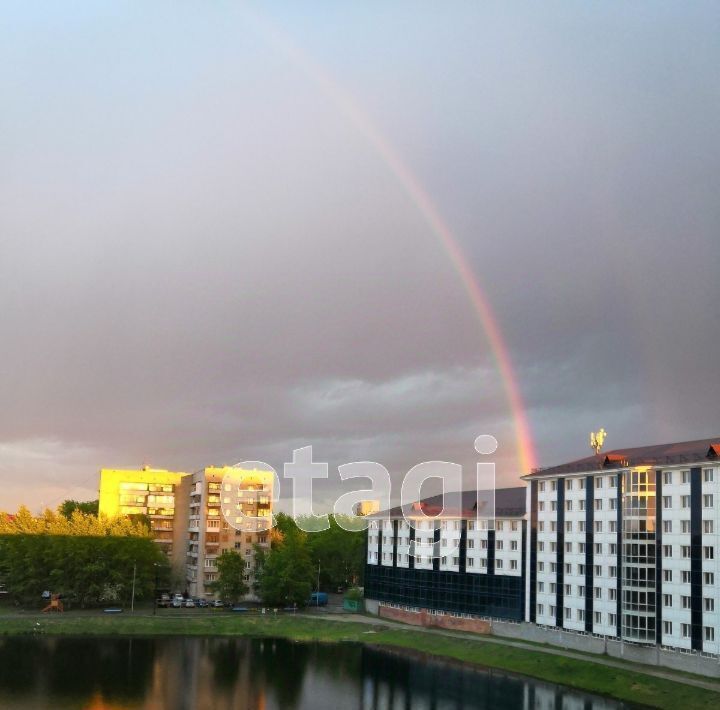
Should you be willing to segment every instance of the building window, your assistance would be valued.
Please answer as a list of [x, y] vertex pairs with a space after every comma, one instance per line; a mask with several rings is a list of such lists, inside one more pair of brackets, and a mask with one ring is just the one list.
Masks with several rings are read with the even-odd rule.
[[596, 499], [594, 502], [594, 507], [596, 511], [599, 511], [603, 509], [603, 500], [601, 499]]
[[613, 588], [609, 588], [608, 590], [609, 594], [609, 600], [612, 601], [616, 601], [617, 597], [617, 589]]
[[681, 523], [681, 529], [683, 534], [689, 534], [690, 532], [690, 521], [688, 520], [682, 520]]
[[664, 621], [663, 624], [663, 633], [666, 635], [672, 635], [672, 622], [668, 621]]
[[581, 543], [583, 542], [579, 543], [578, 544], [578, 549], [579, 553], [584, 554], [586, 549], [586, 547], [585, 543]]
[[712, 508], [713, 506], [713, 495], [711, 494], [704, 494], [703, 497], [703, 507], [706, 508]]
[[602, 623], [602, 616], [601, 612], [597, 611], [595, 612], [594, 613], [594, 623], [598, 625]]
[[475, 521], [469, 521], [468, 524], [468, 530], [470, 531], [474, 531], [475, 529]]
[[594, 550], [595, 554], [601, 554], [603, 553], [603, 549], [602, 543], [595, 543]]
[[583, 532], [585, 532], [585, 521], [579, 521], [578, 524], [578, 531], [582, 533]]
[[544, 552], [545, 545], [544, 541], [540, 541], [536, 544], [538, 544], [538, 551], [540, 552]]
[[682, 483], [685, 484], [690, 482], [690, 471], [682, 471], [681, 474], [682, 479]]
[[553, 500], [552, 502], [551, 500], [551, 511], [556, 511], [557, 509], [557, 501]]
[[538, 505], [539, 512], [543, 512], [545, 509], [545, 505], [544, 501], [540, 501], [539, 500]]
[[551, 491], [556, 491], [557, 489], [557, 480], [552, 480], [551, 483]]
[[682, 625], [681, 623], [681, 637], [685, 639], [690, 638], [691, 633], [690, 624], [683, 623]]
[[672, 497], [670, 496], [663, 496], [663, 508], [666, 509], [670, 509], [672, 506]]
[[714, 521], [712, 520], [704, 520], [703, 523], [703, 533], [706, 534], [713, 534], [714, 532]]
[[539, 532], [544, 532], [545, 525], [544, 521], [539, 521], [538, 524], [538, 528]]
[[474, 558], [470, 557], [471, 558], [467, 558], [466, 563], [468, 567], [474, 567]]
[[576, 615], [577, 621], [584, 622], [585, 618], [585, 611], [582, 609], [577, 609], [576, 611]]
[[714, 599], [712, 598], [704, 598], [704, 611], [709, 612], [713, 612], [714, 610]]
[[594, 590], [594, 596], [596, 600], [602, 600], [602, 588], [600, 587], [595, 587]]
[[517, 560], [514, 560], [514, 559], [510, 561], [510, 569], [513, 570], [517, 570], [518, 568], [518, 564]]
[[617, 544], [615, 543], [610, 543], [609, 547], [610, 553], [610, 555], [617, 555]]
[[684, 495], [682, 496], [681, 497], [681, 507], [685, 509], [690, 508], [690, 496], [688, 495]]
[[537, 584], [537, 589], [538, 593], [544, 593], [544, 583], [543, 581], [539, 581]]
[[673, 601], [672, 595], [670, 594], [664, 594], [663, 597], [663, 605], [666, 607], [672, 607]]
[[602, 477], [597, 477], [595, 480], [595, 488], [598, 489], [602, 489], [603, 485], [603, 481]]
[[691, 597], [686, 595], [682, 595], [681, 598], [682, 608], [685, 609], [690, 609], [691, 607]]
[[616, 479], [614, 476], [610, 476], [609, 478], [608, 476], [609, 483], [609, 487], [612, 488], [616, 488], [616, 483], [617, 485]]
[[571, 533], [572, 533], [572, 521], [566, 521], [565, 526], [565, 528], [566, 532]]
[[610, 521], [609, 524], [609, 532], [612, 533], [616, 533], [617, 531], [617, 522], [615, 521]]
[[594, 568], [594, 573], [596, 577], [602, 577], [602, 566], [600, 565], [595, 565]]
[[672, 484], [672, 472], [668, 471], [664, 471], [666, 472], [663, 472], [663, 483], [664, 485], [668, 485]]
[[502, 531], [503, 529], [503, 521], [496, 521], [496, 524], [495, 529], [498, 531]]
[[609, 575], [612, 579], [617, 577], [617, 567], [615, 566], [610, 566], [609, 569]]
[[682, 583], [685, 584], [690, 584], [691, 582], [691, 575], [690, 571], [686, 570], [682, 570]]
[[472, 539], [468, 539], [466, 542], [467, 549], [474, 549], [474, 540]]
[[537, 566], [538, 568], [538, 572], [544, 572], [544, 562], [540, 561], [539, 561]]
[[617, 510], [617, 500], [616, 498], [612, 498], [611, 500], [610, 498], [610, 509], [613, 510]]
[[544, 481], [540, 481], [538, 487], [539, 492], [544, 492], [545, 490], [545, 483]]
[[690, 558], [691, 554], [691, 550], [690, 546], [686, 545], [682, 545], [684, 546], [681, 546], [681, 553], [683, 558]]
[[672, 545], [663, 545], [663, 557], [667, 558], [671, 558], [672, 556]]
[[713, 469], [705, 469], [703, 472], [703, 478], [705, 483], [713, 482], [714, 478], [714, 474]]
[[512, 540], [511, 543], [511, 550], [516, 551], [517, 551], [518, 547], [518, 541], [516, 540]]
[[608, 616], [608, 622], [610, 626], [616, 626], [617, 620], [616, 614], [610, 613]]
[[704, 580], [704, 584], [709, 585], [714, 585], [714, 573], [712, 572], [705, 572], [703, 575]]
[[[585, 509], [585, 500], [583, 499], [579, 501], [579, 509], [580, 511], [584, 511]], [[573, 508], [571, 507], [569, 510], [570, 510]]]
[[497, 559], [495, 562], [495, 568], [498, 569], [502, 569], [503, 567], [503, 560], [501, 559]]
[[714, 547], [712, 546], [704, 546], [703, 551], [703, 556], [705, 560], [710, 560], [714, 559]]
[[503, 548], [504, 544], [502, 540], [497, 540], [496, 543], [496, 550], [500, 551], [504, 549]]
[[666, 533], [672, 533], [672, 520], [664, 520], [663, 523], [663, 532]]
[[544, 615], [544, 605], [542, 604], [537, 604], [537, 614], [541, 616]]
[[570, 596], [572, 595], [572, 591], [571, 586], [570, 584], [565, 584], [564, 587], [564, 593], [566, 596]]
[[667, 569], [663, 569], [663, 581], [666, 582], [672, 582], [673, 580], [673, 574], [672, 570]]
[[598, 533], [602, 533], [603, 527], [602, 521], [595, 521], [595, 532]]
[[704, 626], [704, 640], [712, 643], [715, 639], [714, 627], [710, 626]]
[[572, 543], [570, 542], [566, 542], [565, 545], [565, 552], [568, 553], [572, 553]]
[[572, 500], [568, 500], [567, 502], [566, 500], [565, 507], [566, 511], [572, 511], [573, 509], [573, 502]]

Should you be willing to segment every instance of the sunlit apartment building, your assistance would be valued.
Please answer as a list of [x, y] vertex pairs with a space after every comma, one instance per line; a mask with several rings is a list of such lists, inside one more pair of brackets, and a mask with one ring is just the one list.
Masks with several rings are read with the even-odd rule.
[[155, 540], [170, 561], [176, 575], [182, 573], [184, 565], [187, 530], [187, 501], [180, 488], [181, 481], [190, 474], [146, 467], [139, 469], [102, 469], [100, 473], [99, 512], [110, 517], [121, 515], [147, 516]]
[[187, 537], [185, 566], [187, 590], [191, 596], [206, 597], [213, 595], [212, 584], [217, 581], [217, 559], [224, 550], [237, 551], [246, 561], [245, 581], [251, 589], [254, 582], [254, 545], [269, 546], [269, 530], [271, 526], [273, 478], [272, 472], [260, 470], [244, 470], [233, 467], [208, 467], [185, 478], [182, 485], [187, 495]]

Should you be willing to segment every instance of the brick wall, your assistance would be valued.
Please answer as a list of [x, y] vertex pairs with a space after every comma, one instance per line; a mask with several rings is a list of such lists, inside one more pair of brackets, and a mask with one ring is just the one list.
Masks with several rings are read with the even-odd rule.
[[478, 619], [461, 618], [448, 615], [437, 615], [431, 614], [424, 610], [414, 612], [381, 605], [379, 609], [379, 616], [388, 619], [412, 625], [485, 634], [491, 634], [491, 625], [489, 621]]

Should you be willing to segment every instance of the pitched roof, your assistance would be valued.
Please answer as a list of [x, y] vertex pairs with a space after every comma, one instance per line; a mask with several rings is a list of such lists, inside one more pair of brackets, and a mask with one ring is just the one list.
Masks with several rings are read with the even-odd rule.
[[[405, 506], [405, 514], [411, 516], [415, 513], [421, 513], [429, 517], [439, 516], [444, 518], [475, 517], [478, 511], [487, 511], [489, 516], [493, 508], [493, 492], [494, 499], [494, 517], [522, 517], [526, 512], [526, 486], [498, 489], [487, 491], [460, 491], [461, 506], [443, 506], [443, 494], [430, 497]], [[403, 506], [396, 506], [387, 511], [376, 513], [369, 517], [388, 518], [403, 517]], [[452, 498], [458, 493], [447, 493], [448, 502], [453, 503]]]
[[658, 466], [698, 462], [705, 460], [713, 460], [720, 457], [720, 435], [712, 438], [699, 440], [621, 449], [590, 456], [560, 465], [535, 470], [524, 478], [528, 478], [560, 474], [586, 472], [607, 469], [613, 469], [645, 465], [654, 465]]

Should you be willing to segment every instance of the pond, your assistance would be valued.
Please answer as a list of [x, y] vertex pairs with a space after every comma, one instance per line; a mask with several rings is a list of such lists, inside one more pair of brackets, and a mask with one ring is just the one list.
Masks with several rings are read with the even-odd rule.
[[432, 659], [423, 655], [352, 644], [297, 643], [278, 639], [171, 637], [150, 638], [0, 637], [0, 707], [22, 710], [83, 708], [89, 710], [169, 710], [258, 708], [264, 710], [382, 710], [467, 710], [473, 708], [540, 708], [571, 710], [615, 710], [628, 705], [559, 686], [493, 670], [471, 668], [461, 664]]

